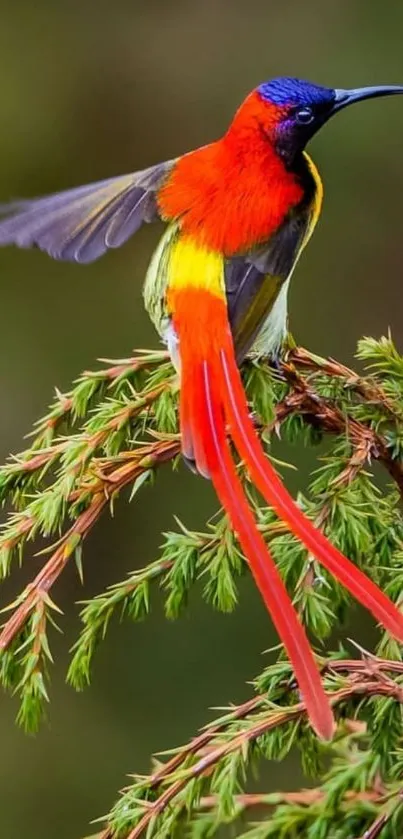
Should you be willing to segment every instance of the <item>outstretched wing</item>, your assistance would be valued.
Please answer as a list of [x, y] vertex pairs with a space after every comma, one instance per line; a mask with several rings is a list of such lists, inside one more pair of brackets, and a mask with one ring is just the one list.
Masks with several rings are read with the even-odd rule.
[[158, 218], [156, 195], [175, 163], [174, 159], [132, 174], [117, 177], [37, 199], [19, 201], [0, 207], [0, 214], [6, 217], [0, 218], [0, 246], [14, 244], [22, 248], [36, 246], [56, 259], [84, 263], [92, 262], [105, 253], [107, 249], [119, 247], [138, 230], [143, 222], [149, 222]]
[[238, 363], [242, 360], [252, 348], [258, 352], [269, 353], [278, 349], [286, 331], [288, 282], [300, 255], [311, 235], [319, 217], [323, 190], [319, 175], [311, 159], [305, 154], [308, 174], [311, 179], [310, 186], [302, 203], [293, 209], [268, 242], [243, 255], [226, 260], [225, 267], [225, 280], [229, 318], [234, 340]]

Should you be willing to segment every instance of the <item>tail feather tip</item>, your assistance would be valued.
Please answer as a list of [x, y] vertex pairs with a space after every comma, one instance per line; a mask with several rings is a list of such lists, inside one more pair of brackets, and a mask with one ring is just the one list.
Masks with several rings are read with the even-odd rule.
[[336, 730], [336, 723], [332, 712], [330, 706], [328, 707], [321, 717], [321, 719], [316, 721], [311, 721], [312, 726], [320, 739], [326, 742], [330, 742], [333, 738]]
[[182, 452], [182, 456], [183, 460], [186, 465], [195, 475], [199, 475], [203, 477], [208, 480], [211, 478], [210, 472], [208, 470], [205, 464], [201, 464], [196, 460], [194, 456], [190, 456]]

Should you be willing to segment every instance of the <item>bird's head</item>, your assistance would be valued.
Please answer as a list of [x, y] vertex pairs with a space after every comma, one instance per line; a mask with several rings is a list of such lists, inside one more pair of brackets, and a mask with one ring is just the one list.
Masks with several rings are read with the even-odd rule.
[[403, 93], [403, 86], [379, 86], [365, 87], [347, 90], [327, 88], [300, 79], [283, 77], [270, 80], [260, 85], [253, 94], [259, 102], [259, 108], [261, 115], [261, 128], [267, 131], [268, 139], [275, 144], [276, 150], [286, 162], [292, 163], [295, 155], [302, 151], [306, 144], [328, 119], [346, 106], [365, 99]]

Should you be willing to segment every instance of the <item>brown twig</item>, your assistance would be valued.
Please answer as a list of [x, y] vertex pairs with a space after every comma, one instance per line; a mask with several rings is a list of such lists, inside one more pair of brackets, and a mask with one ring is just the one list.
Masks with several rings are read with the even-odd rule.
[[389, 819], [389, 815], [386, 813], [381, 813], [375, 820], [370, 827], [362, 835], [359, 839], [377, 839], [383, 829], [387, 823]]
[[[275, 792], [276, 802], [273, 802], [273, 796], [267, 793], [259, 793], [241, 794], [234, 796], [234, 802], [241, 809], [248, 809], [256, 807], [268, 807], [272, 809], [282, 804], [295, 804], [305, 806], [310, 806], [325, 799], [323, 791], [318, 788], [312, 788], [294, 792]], [[215, 795], [207, 795], [200, 798], [200, 810], [206, 810], [215, 809], [219, 803], [219, 796]]]
[[319, 396], [306, 380], [298, 374], [293, 366], [284, 364], [282, 369], [287, 379], [291, 384], [292, 390], [276, 407], [275, 418], [271, 426], [272, 428], [283, 422], [291, 413], [298, 413], [304, 417], [305, 421], [327, 433], [336, 434], [344, 434], [351, 442], [354, 447], [354, 455], [349, 467], [349, 475], [353, 478], [357, 471], [373, 458], [382, 463], [396, 483], [403, 496], [403, 464], [392, 457], [383, 438], [362, 422], [347, 416], [329, 400]]
[[[307, 788], [296, 791], [288, 792], [280, 791], [273, 794], [267, 793], [261, 793], [241, 794], [234, 796], [234, 803], [238, 805], [240, 809], [247, 809], [258, 807], [274, 809], [283, 804], [288, 804], [308, 807], [321, 802], [325, 799], [325, 794], [323, 790], [319, 788]], [[356, 791], [352, 790], [345, 793], [345, 800], [350, 803], [357, 801], [367, 801], [377, 804], [381, 804], [386, 796], [377, 790]], [[200, 810], [206, 810], [215, 809], [219, 803], [219, 796], [215, 795], [202, 796], [200, 800]]]
[[342, 364], [331, 357], [325, 358], [321, 358], [311, 353], [303, 347], [296, 347], [289, 351], [287, 357], [287, 361], [293, 363], [298, 368], [315, 372], [322, 372], [329, 376], [343, 379], [347, 387], [354, 389], [365, 401], [381, 405], [383, 409], [396, 418], [403, 419], [401, 408], [390, 399], [380, 385], [370, 378], [360, 376], [352, 369]]

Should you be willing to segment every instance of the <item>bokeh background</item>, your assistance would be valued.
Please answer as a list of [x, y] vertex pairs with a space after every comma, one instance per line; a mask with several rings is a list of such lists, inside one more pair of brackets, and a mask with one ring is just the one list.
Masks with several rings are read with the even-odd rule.
[[[0, 200], [45, 193], [140, 168], [208, 142], [222, 133], [242, 97], [261, 80], [278, 74], [297, 75], [337, 87], [403, 82], [403, 5], [392, 0], [343, 0], [326, 4], [321, 0], [220, 0], [113, 0], [0, 0]], [[88, 822], [108, 810], [129, 771], [147, 771], [150, 753], [182, 742], [210, 717], [209, 706], [242, 700], [250, 691], [246, 684], [263, 666], [262, 652], [275, 640], [259, 599], [248, 579], [242, 583], [240, 607], [232, 617], [213, 614], [195, 591], [189, 614], [173, 625], [165, 623], [157, 595], [151, 617], [145, 624], [115, 626], [97, 657], [93, 687], [80, 696], [64, 685], [64, 671], [78, 627], [76, 600], [90, 595], [155, 557], [163, 530], [174, 526], [174, 512], [191, 526], [201, 526], [215, 507], [211, 487], [182, 470], [178, 475], [161, 474], [155, 489], [145, 491], [130, 508], [121, 500], [112, 522], [106, 516], [90, 538], [85, 551], [85, 590], [81, 589], [72, 568], [66, 572], [56, 594], [65, 611], [63, 639], [57, 639], [50, 719], [36, 738], [28, 738], [14, 726], [15, 701], [0, 698], [0, 835], [12, 839], [74, 839], [95, 831]], [[315, 351], [351, 361], [357, 338], [363, 334], [380, 335], [390, 326], [398, 345], [402, 346], [403, 100], [393, 99], [358, 105], [334, 120], [312, 143], [313, 155], [324, 176], [326, 195], [323, 219], [293, 281], [290, 303], [293, 331], [298, 340]], [[55, 263], [39, 252], [0, 252], [1, 300], [0, 361], [0, 446], [2, 459], [23, 447], [22, 438], [50, 401], [54, 385], [65, 390], [83, 368], [94, 366], [97, 356], [124, 357], [136, 346], [157, 346], [157, 340], [142, 309], [140, 284], [160, 230], [148, 227], [121, 250], [88, 267]], [[265, 783], [293, 787], [299, 780], [296, 764], [265, 768]], [[304, 486], [303, 467], [291, 487]], [[8, 595], [22, 580], [17, 571]], [[360, 632], [370, 644], [371, 626]]]

